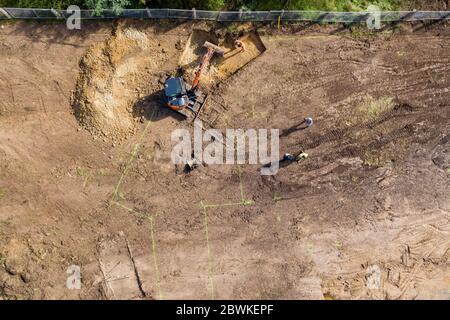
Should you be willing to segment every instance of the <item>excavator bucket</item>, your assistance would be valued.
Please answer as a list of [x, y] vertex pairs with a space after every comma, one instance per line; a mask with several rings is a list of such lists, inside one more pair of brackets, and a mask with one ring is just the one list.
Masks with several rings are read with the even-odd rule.
[[[211, 88], [216, 84], [226, 79], [243, 67], [255, 59], [267, 49], [256, 31], [252, 31], [237, 39], [236, 37], [230, 34], [225, 35], [220, 41], [214, 33], [201, 30], [194, 29], [179, 60], [179, 65], [184, 71], [184, 77], [189, 82], [194, 80], [197, 67], [200, 63], [205, 51], [204, 47], [209, 47], [214, 49], [218, 55], [210, 61], [210, 66], [202, 76], [201, 85], [207, 88]], [[240, 41], [246, 50], [236, 46], [236, 40]], [[212, 44], [217, 42], [220, 46]]]
[[[257, 32], [250, 32], [241, 37], [237, 39], [229, 39], [227, 44], [230, 48], [224, 54], [222, 63], [218, 67], [218, 73], [222, 80], [228, 78], [249, 63], [266, 51], [266, 48], [262, 41]], [[238, 41], [241, 45], [241, 47], [235, 46]]]

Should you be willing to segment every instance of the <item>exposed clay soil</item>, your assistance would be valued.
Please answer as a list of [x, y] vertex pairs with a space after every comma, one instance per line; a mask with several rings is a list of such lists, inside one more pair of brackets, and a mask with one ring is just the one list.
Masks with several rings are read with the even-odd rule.
[[[450, 298], [450, 75], [450, 33], [447, 25], [404, 25], [377, 35], [334, 27], [292, 26], [289, 33], [277, 33], [268, 26], [259, 31], [267, 51], [213, 89], [207, 107], [224, 109], [216, 128], [280, 128], [281, 152], [307, 151], [309, 159], [283, 168], [274, 177], [262, 177], [256, 165], [202, 166], [188, 174], [170, 162], [171, 132], [178, 128], [193, 128], [160, 104], [161, 79], [175, 71], [194, 24], [122, 22], [120, 26], [86, 23], [82, 30], [69, 32], [60, 24], [11, 23], [0, 29], [0, 252], [0, 297], [7, 299], [142, 299], [231, 299], [421, 299]], [[70, 290], [65, 286], [69, 265], [81, 266], [82, 290]], [[111, 108], [110, 97], [119, 105], [95, 118], [109, 121], [88, 122], [84, 116], [96, 111], [85, 101], [99, 101], [99, 107]], [[106, 94], [98, 96], [77, 95], [80, 85]], [[305, 116], [313, 116], [315, 125], [304, 131], [299, 124]], [[116, 39], [128, 34], [127, 46], [115, 47]], [[121, 140], [111, 139], [118, 129]], [[101, 71], [91, 78], [90, 72], [97, 68]], [[74, 97], [80, 101], [74, 108]]]
[[175, 70], [177, 66], [174, 57], [178, 57], [179, 53], [174, 44], [174, 37], [169, 36], [157, 38], [147, 34], [146, 30], [140, 31], [138, 26], [134, 27], [127, 27], [120, 24], [113, 30], [112, 36], [106, 41], [98, 43], [89, 48], [80, 61], [80, 74], [77, 81], [76, 89], [72, 97], [72, 104], [75, 115], [84, 128], [97, 136], [109, 137], [116, 140], [126, 137], [136, 131], [136, 118], [135, 105], [139, 100], [160, 90], [161, 84], [166, 77], [167, 72]]
[[[232, 31], [222, 29], [216, 30], [210, 26], [203, 29], [194, 29], [185, 46], [185, 48], [179, 59], [179, 65], [183, 70], [183, 75], [186, 81], [192, 82], [195, 78], [196, 72], [203, 59], [203, 55], [207, 52], [203, 44], [207, 41], [218, 46], [223, 50], [223, 54], [215, 53], [211, 59], [209, 66], [202, 75], [200, 79], [200, 85], [207, 90], [226, 79], [263, 53], [266, 49], [257, 33], [253, 32], [245, 32], [245, 25], [240, 29]], [[245, 49], [243, 50], [234, 44], [237, 39], [243, 43]]]

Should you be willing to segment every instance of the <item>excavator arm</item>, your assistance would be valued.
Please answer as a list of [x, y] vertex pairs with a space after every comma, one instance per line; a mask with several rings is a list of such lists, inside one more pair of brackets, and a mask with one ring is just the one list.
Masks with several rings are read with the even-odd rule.
[[198, 87], [201, 76], [204, 71], [205, 71], [209, 64], [210, 60], [214, 54], [215, 53], [222, 55], [224, 54], [224, 50], [221, 48], [207, 41], [203, 44], [205, 45], [203, 46], [207, 48], [207, 50], [206, 54], [202, 57], [202, 61], [199, 67], [196, 72], [194, 82], [193, 80], [192, 90], [194, 90]]

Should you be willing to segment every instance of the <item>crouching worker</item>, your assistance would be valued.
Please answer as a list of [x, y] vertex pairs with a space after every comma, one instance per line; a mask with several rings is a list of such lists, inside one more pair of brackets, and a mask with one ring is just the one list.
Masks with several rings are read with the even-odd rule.
[[295, 162], [299, 162], [308, 158], [308, 154], [302, 151], [300, 151], [294, 155], [289, 153], [285, 153], [283, 156], [283, 157], [279, 162], [280, 167], [285, 167]]
[[[282, 159], [279, 160], [279, 168], [282, 168], [287, 166], [293, 163], [297, 163], [308, 158], [308, 154], [302, 151], [301, 151], [297, 153], [293, 155], [294, 154], [286, 153], [284, 154]], [[272, 165], [269, 163], [263, 166], [264, 168], [268, 168]]]
[[280, 161], [298, 161], [296, 162], [306, 159], [308, 156], [308, 154], [302, 151], [296, 154], [298, 155], [294, 155], [287, 153], [286, 153], [283, 155], [283, 159]]

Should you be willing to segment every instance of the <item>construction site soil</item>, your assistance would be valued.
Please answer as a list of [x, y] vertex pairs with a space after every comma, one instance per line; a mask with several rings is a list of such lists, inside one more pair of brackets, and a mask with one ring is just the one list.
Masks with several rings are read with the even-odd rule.
[[[185, 71], [197, 60], [184, 51], [195, 28], [216, 35], [236, 35], [251, 27], [169, 22], [123, 21], [106, 23], [84, 22], [81, 30], [68, 31], [63, 23], [2, 23], [0, 31], [0, 295], [4, 299], [440, 299], [450, 299], [450, 25], [403, 24], [374, 34], [362, 28], [297, 24], [259, 26], [258, 31], [266, 51], [229, 72], [213, 62], [221, 74], [206, 85], [211, 95], [204, 110], [221, 109], [220, 119], [214, 122], [214, 128], [280, 128], [280, 153], [304, 151], [310, 155], [306, 160], [283, 168], [274, 176], [260, 176], [260, 165], [203, 165], [188, 173], [171, 162], [171, 132], [181, 127], [192, 131], [192, 126], [163, 105], [161, 92], [166, 76], [176, 74], [186, 57]], [[77, 265], [81, 270], [81, 289], [71, 289], [74, 278]], [[300, 125], [306, 115], [314, 118], [314, 125], [306, 130]]]

